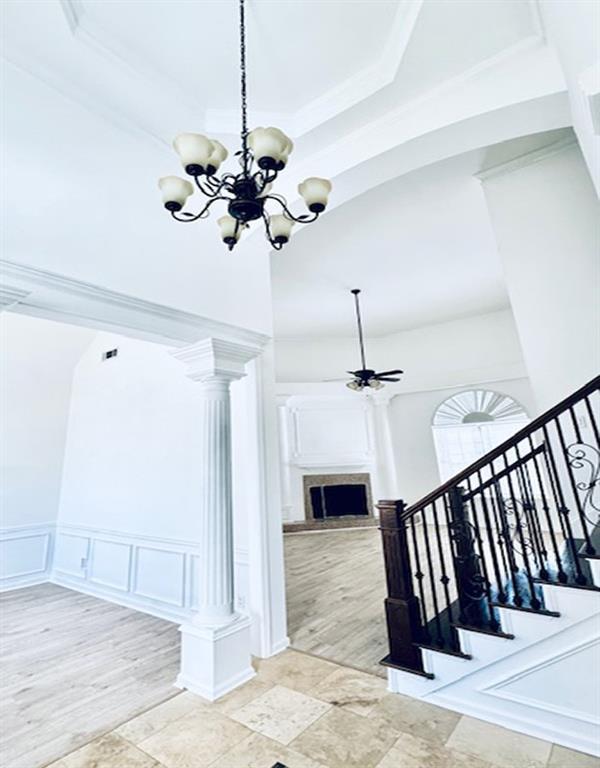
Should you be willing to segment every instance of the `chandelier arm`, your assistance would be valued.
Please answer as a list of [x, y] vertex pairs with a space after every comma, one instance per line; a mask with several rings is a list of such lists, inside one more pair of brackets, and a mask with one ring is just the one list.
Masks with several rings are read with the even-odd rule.
[[220, 192], [224, 182], [219, 182], [215, 185], [208, 181], [208, 176], [206, 182], [209, 188], [205, 190], [205, 188], [200, 181], [200, 177], [196, 175], [194, 178], [197, 187], [205, 196], [210, 197], [215, 197]]
[[281, 250], [283, 246], [283, 243], [276, 243], [271, 234], [269, 218], [265, 211], [263, 209], [262, 217], [265, 225], [266, 235], [267, 238], [272, 247], [276, 250]]
[[175, 220], [186, 223], [190, 222], [195, 221], [201, 218], [205, 218], [208, 214], [210, 207], [218, 200], [224, 200], [228, 201], [228, 198], [223, 196], [216, 196], [209, 200], [202, 210], [197, 214], [183, 214], [185, 218], [178, 217], [176, 211], [171, 211], [171, 215]]
[[319, 217], [320, 213], [318, 212], [313, 213], [312, 218], [308, 214], [304, 214], [298, 217], [294, 216], [289, 209], [284, 201], [279, 195], [264, 195], [264, 200], [274, 200], [282, 207], [285, 217], [297, 223], [306, 224], [314, 222]]

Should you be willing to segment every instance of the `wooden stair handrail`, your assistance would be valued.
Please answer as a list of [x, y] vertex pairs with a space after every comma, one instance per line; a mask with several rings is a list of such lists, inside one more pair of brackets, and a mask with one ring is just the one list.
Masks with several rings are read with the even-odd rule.
[[519, 443], [522, 439], [526, 438], [538, 429], [589, 394], [600, 388], [600, 374], [566, 398], [539, 416], [498, 446], [454, 476], [433, 491], [405, 509], [402, 514], [402, 519], [407, 519], [411, 517], [454, 487]]

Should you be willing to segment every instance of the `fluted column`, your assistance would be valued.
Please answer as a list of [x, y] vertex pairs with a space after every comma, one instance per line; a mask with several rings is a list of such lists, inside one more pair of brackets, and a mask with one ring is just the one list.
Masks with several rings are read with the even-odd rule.
[[199, 426], [202, 438], [203, 459], [199, 466], [202, 494], [199, 512], [200, 518], [200, 579], [197, 585], [198, 611], [194, 619], [197, 624], [220, 624], [233, 618], [234, 585], [233, 580], [234, 565], [231, 463], [230, 378], [216, 375], [209, 378], [199, 385], [200, 412]]
[[182, 640], [181, 668], [177, 684], [211, 700], [218, 698], [247, 680], [255, 674], [251, 665], [250, 646], [250, 617], [234, 613], [234, 558], [233, 533], [230, 383], [245, 376], [245, 364], [260, 353], [260, 349], [222, 339], [210, 338], [176, 351], [172, 355], [188, 366], [187, 376], [197, 383], [197, 411], [189, 417], [197, 423], [201, 437], [197, 468], [201, 483], [198, 511], [200, 534], [196, 589], [198, 608], [191, 621], [181, 626]]

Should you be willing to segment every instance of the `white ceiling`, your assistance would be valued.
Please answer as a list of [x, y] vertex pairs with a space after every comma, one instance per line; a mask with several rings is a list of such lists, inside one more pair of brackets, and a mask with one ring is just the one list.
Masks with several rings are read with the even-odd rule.
[[473, 175], [479, 171], [565, 138], [571, 130], [548, 132], [462, 155], [414, 172], [377, 187], [329, 213], [317, 226], [307, 227], [295, 233], [286, 248], [272, 256], [275, 333], [277, 338], [318, 338], [354, 336], [356, 330], [350, 288], [361, 288], [366, 336], [376, 337], [429, 324], [501, 309], [509, 305], [498, 254], [480, 182]]
[[[296, 233], [291, 244], [273, 258], [276, 332], [293, 337], [320, 333], [349, 334], [346, 290], [359, 283], [371, 303], [367, 328], [372, 334], [505, 305], [506, 299], [487, 222], [469, 212], [483, 210], [477, 188], [462, 163], [439, 165], [440, 160], [510, 138], [570, 124], [562, 73], [537, 24], [534, 1], [425, 0], [247, 0], [251, 124], [276, 121], [296, 140], [296, 150], [277, 188], [294, 204], [297, 182], [310, 174], [331, 177], [334, 185], [329, 212], [316, 224]], [[217, 238], [216, 216], [186, 227], [173, 223], [161, 208], [156, 179], [180, 169], [169, 142], [181, 130], [216, 130], [232, 152], [236, 150], [238, 125], [237, 6], [236, 0], [2, 0], [4, 122], [4, 166], [9, 192], [2, 204], [6, 224], [3, 257], [219, 319], [269, 332], [268, 247], [258, 228], [230, 255]]]

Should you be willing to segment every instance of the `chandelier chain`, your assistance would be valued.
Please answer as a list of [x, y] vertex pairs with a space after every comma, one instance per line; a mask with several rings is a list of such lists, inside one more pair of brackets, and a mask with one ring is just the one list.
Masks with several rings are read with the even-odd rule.
[[248, 137], [247, 116], [247, 96], [246, 73], [246, 41], [245, 18], [245, 0], [239, 0], [239, 7], [240, 29], [240, 65], [241, 87], [241, 101], [242, 119], [241, 134], [244, 170], [247, 174], [248, 168], [247, 160], [248, 150], [247, 141]]

